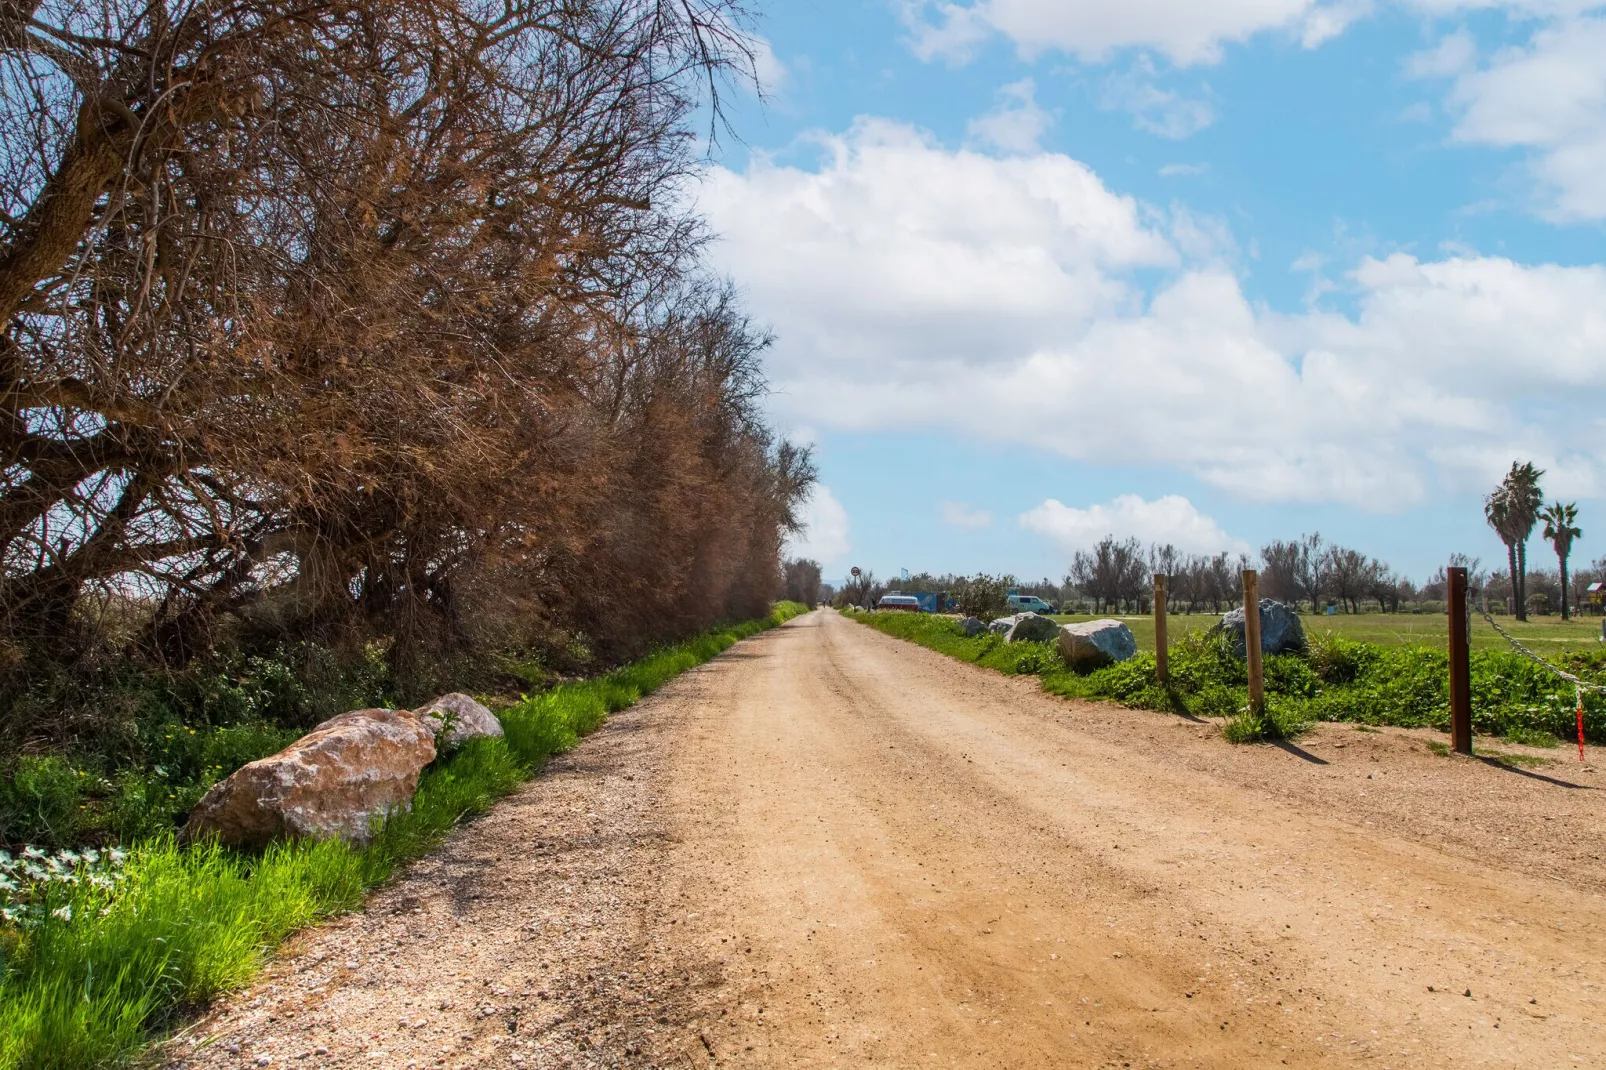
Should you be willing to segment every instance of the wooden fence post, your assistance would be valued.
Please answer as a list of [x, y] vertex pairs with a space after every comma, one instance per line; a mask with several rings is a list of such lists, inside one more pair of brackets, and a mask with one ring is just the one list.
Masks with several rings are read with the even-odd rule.
[[1467, 755], [1472, 755], [1469, 637], [1467, 605], [1468, 570], [1464, 567], [1449, 567], [1447, 579], [1448, 646], [1449, 664], [1452, 750]]
[[1155, 574], [1153, 578], [1154, 592], [1153, 601], [1156, 653], [1156, 671], [1159, 682], [1163, 684], [1168, 682], [1167, 596], [1167, 577], [1162, 574]]
[[1264, 711], [1264, 687], [1261, 642], [1261, 632], [1258, 603], [1258, 576], [1256, 570], [1246, 569], [1242, 573], [1245, 625], [1245, 641], [1250, 705], [1252, 712], [1258, 714]]

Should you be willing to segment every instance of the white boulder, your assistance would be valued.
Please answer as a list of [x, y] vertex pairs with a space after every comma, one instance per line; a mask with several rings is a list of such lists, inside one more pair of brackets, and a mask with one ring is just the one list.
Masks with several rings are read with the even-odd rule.
[[1127, 660], [1136, 654], [1137, 645], [1132, 632], [1125, 623], [1111, 618], [1061, 626], [1056, 643], [1062, 656], [1069, 666], [1079, 671], [1087, 671]]
[[415, 713], [406, 710], [366, 709], [346, 713], [324, 722], [277, 754], [248, 764], [211, 788], [193, 809], [181, 835], [186, 842], [213, 836], [230, 845], [261, 846], [278, 837], [339, 838], [359, 844], [371, 839], [377, 821], [390, 813], [410, 809], [420, 773], [436, 757], [435, 730]]
[[468, 695], [460, 693], [448, 693], [413, 711], [433, 728], [441, 744], [447, 747], [455, 747], [470, 739], [487, 737], [499, 738], [504, 735], [503, 727], [492, 711]]
[[1005, 641], [1010, 643], [1023, 641], [1036, 642], [1054, 642], [1059, 632], [1060, 626], [1051, 619], [1032, 612], [1025, 612], [1015, 616], [1012, 624], [1005, 635]]

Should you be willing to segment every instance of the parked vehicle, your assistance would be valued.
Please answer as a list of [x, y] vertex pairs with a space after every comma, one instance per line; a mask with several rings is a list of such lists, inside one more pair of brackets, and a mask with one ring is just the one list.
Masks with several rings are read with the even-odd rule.
[[1034, 595], [1011, 594], [1007, 596], [1007, 601], [1010, 611], [1014, 613], [1027, 612], [1033, 612], [1044, 615], [1052, 614], [1055, 610], [1053, 605]]
[[916, 612], [921, 612], [920, 600], [917, 596], [902, 594], [889, 594], [882, 597], [877, 604], [877, 609]]

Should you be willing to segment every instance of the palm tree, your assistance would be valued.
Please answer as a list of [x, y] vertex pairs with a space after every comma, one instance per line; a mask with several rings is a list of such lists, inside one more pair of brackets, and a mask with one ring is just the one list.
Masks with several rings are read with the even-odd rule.
[[1487, 523], [1497, 533], [1507, 550], [1509, 571], [1512, 593], [1511, 600], [1516, 603], [1518, 595], [1518, 574], [1516, 542], [1510, 521], [1510, 505], [1507, 487], [1503, 483], [1486, 497], [1484, 509]]
[[1564, 621], [1570, 619], [1568, 600], [1568, 559], [1573, 541], [1583, 535], [1582, 531], [1576, 526], [1577, 514], [1577, 504], [1555, 502], [1541, 512], [1540, 517], [1544, 522], [1543, 537], [1551, 542], [1559, 561], [1561, 587], [1561, 613]]
[[1529, 462], [1518, 463], [1514, 461], [1511, 469], [1503, 482], [1507, 495], [1507, 518], [1516, 547], [1517, 610], [1517, 619], [1526, 621], [1526, 544], [1538, 519], [1543, 502], [1539, 479], [1544, 473]]

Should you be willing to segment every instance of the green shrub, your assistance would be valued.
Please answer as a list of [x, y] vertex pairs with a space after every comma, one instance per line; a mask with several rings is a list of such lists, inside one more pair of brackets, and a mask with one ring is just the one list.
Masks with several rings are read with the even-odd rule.
[[1224, 735], [1230, 742], [1241, 743], [1284, 740], [1293, 738], [1307, 730], [1311, 724], [1307, 704], [1279, 695], [1268, 694], [1263, 709], [1257, 712], [1252, 710], [1247, 703], [1228, 718], [1223, 728]]
[[[1306, 653], [1266, 656], [1264, 666], [1267, 706], [1264, 716], [1244, 719], [1238, 713], [1247, 706], [1246, 662], [1233, 654], [1226, 634], [1212, 630], [1190, 632], [1170, 647], [1168, 684], [1158, 682], [1153, 654], [1141, 654], [1124, 663], [1083, 674], [1072, 672], [1048, 644], [1004, 644], [996, 635], [966, 639], [952, 620], [907, 614], [872, 614], [856, 618], [878, 629], [975, 664], [1013, 674], [1036, 674], [1047, 692], [1068, 697], [1109, 699], [1134, 707], [1227, 719], [1231, 739], [1288, 738], [1316, 720], [1448, 728], [1448, 660], [1445, 651], [1424, 646], [1387, 647], [1345, 639], [1326, 632], [1311, 636]], [[1576, 738], [1577, 697], [1572, 685], [1513, 650], [1481, 650], [1470, 655], [1474, 731], [1511, 738]], [[1606, 650], [1571, 653], [1557, 666], [1589, 680], [1606, 681]], [[1586, 739], [1606, 743], [1606, 696], [1591, 692], [1584, 695]]]
[[20, 756], [7, 776], [0, 777], [0, 831], [8, 842], [62, 847], [73, 843], [80, 824], [81, 801], [86, 789], [86, 774], [57, 755]]
[[1505, 738], [1514, 744], [1548, 748], [1558, 747], [1562, 741], [1554, 734], [1547, 731], [1517, 725], [1509, 728], [1505, 734]]
[[951, 594], [956, 610], [963, 616], [974, 617], [986, 621], [1005, 615], [1008, 609], [1007, 595], [1010, 584], [1008, 577], [997, 577], [978, 573], [975, 577], [959, 580]]

